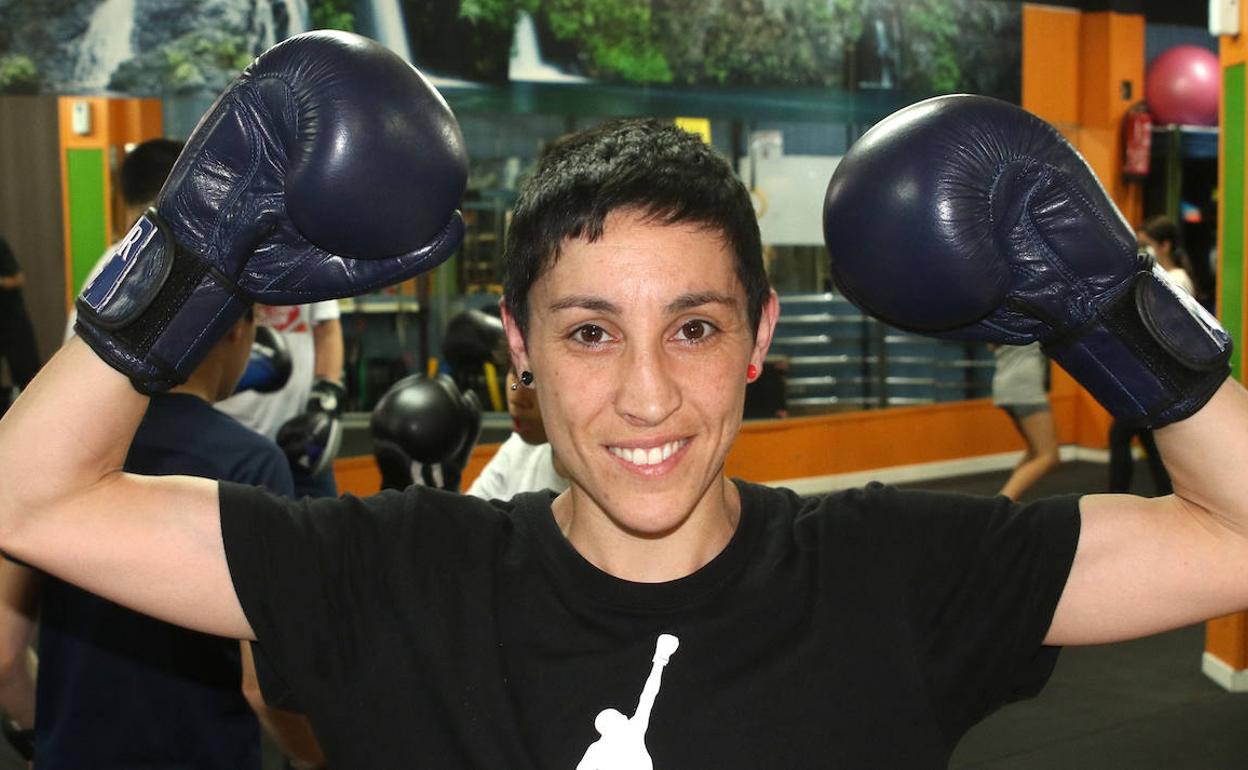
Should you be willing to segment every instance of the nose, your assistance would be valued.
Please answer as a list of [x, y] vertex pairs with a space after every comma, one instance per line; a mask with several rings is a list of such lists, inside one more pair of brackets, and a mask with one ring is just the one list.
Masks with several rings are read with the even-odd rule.
[[667, 357], [660, 343], [652, 345], [633, 345], [621, 360], [624, 370], [619, 373], [617, 382], [616, 411], [628, 421], [639, 426], [651, 426], [660, 424], [678, 409], [682, 402], [681, 390], [673, 368], [675, 363]]

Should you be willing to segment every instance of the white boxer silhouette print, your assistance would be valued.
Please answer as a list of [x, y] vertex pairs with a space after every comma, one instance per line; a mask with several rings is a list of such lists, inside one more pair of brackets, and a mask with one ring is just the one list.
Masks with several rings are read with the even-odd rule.
[[645, 745], [645, 736], [651, 712], [660, 687], [662, 671], [679, 645], [678, 637], [668, 634], [661, 634], [657, 640], [652, 669], [644, 685], [635, 714], [630, 719], [614, 708], [603, 709], [595, 719], [595, 726], [601, 737], [589, 746], [577, 766], [577, 770], [653, 770], [653, 764]]

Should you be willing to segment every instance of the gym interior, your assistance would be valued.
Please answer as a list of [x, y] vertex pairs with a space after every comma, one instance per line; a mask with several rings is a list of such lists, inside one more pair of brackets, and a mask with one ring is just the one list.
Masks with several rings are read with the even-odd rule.
[[[815, 495], [878, 481], [908, 487], [997, 495], [1030, 450], [1024, 433], [993, 398], [994, 354], [984, 343], [935, 339], [872, 319], [837, 289], [829, 268], [820, 211], [828, 181], [845, 153], [875, 124], [906, 105], [947, 93], [979, 93], [1015, 104], [1053, 125], [1081, 154], [1134, 230], [1161, 216], [1177, 223], [1194, 299], [1212, 313], [1235, 341], [1231, 376], [1243, 379], [1246, 353], [1245, 171], [1248, 154], [1248, 7], [1236, 2], [925, 0], [664, 2], [495, 3], [407, 0], [192, 0], [156, 3], [85, 0], [53, 4], [19, 0], [0, 4], [0, 231], [15, 256], [40, 363], [50, 359], [63, 342], [67, 319], [95, 264], [132, 226], [117, 171], [131, 148], [158, 137], [186, 140], [221, 90], [257, 53], [291, 36], [322, 27], [352, 31], [380, 41], [423, 71], [458, 119], [470, 160], [461, 247], [438, 269], [380, 291], [338, 301], [342, 342], [342, 435], [331, 468], [337, 492], [366, 497], [383, 488], [373, 415], [404, 378], [446, 376], [481, 404], [480, 434], [460, 449], [459, 486], [468, 490], [516, 427], [508, 408], [508, 359], [498, 315], [506, 237], [518, 191], [546, 146], [563, 135], [621, 117], [655, 116], [694, 132], [728, 159], [751, 193], [781, 314], [765, 364], [747, 391], [744, 424], [725, 465], [726, 475]], [[967, 734], [950, 761], [954, 768], [1231, 768], [1248, 766], [1248, 613], [1239, 613], [1138, 641], [1065, 650], [1043, 695], [1002, 709]], [[1022, 499], [1109, 491], [1111, 417], [1077, 381], [1049, 360], [1044, 387], [1059, 459], [1020, 494]], [[1146, 445], [1134, 444], [1128, 492], [1157, 495]], [[20, 384], [10, 364], [0, 370], [0, 389], [17, 393]], [[266, 738], [265, 767], [284, 767], [280, 751]], [[9, 751], [0, 767], [25, 766]]]

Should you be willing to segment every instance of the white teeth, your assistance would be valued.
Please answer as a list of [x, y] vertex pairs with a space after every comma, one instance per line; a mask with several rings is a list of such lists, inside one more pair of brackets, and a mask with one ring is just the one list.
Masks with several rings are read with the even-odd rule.
[[610, 447], [609, 451], [618, 457], [637, 466], [656, 465], [668, 459], [685, 444], [686, 440], [678, 440], [647, 449], [643, 448]]

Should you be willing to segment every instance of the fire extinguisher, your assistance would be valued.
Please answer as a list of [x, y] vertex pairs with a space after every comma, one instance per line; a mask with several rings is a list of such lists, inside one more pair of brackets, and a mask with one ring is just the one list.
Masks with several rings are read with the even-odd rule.
[[1153, 121], [1144, 102], [1139, 102], [1126, 112], [1123, 122], [1124, 144], [1123, 164], [1122, 169], [1125, 178], [1143, 178], [1148, 175], [1150, 164]]

